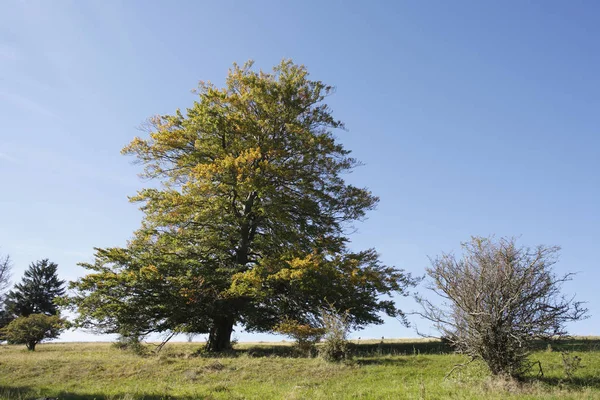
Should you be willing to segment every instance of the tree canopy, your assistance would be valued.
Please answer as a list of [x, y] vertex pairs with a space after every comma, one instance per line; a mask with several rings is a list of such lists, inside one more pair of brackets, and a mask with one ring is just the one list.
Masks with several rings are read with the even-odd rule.
[[21, 282], [15, 285], [13, 289], [7, 294], [5, 302], [5, 307], [8, 314], [13, 317], [26, 316], [33, 314], [58, 315], [58, 309], [54, 301], [55, 299], [65, 294], [65, 281], [58, 278], [57, 273], [58, 264], [50, 262], [47, 258], [39, 261], [31, 263], [29, 267], [25, 272]]
[[125, 248], [97, 249], [95, 263], [82, 264], [91, 273], [72, 284], [74, 293], [69, 302], [80, 314], [78, 325], [106, 332], [132, 331], [142, 335], [151, 332], [209, 333], [209, 350], [227, 349], [234, 324], [242, 325], [246, 330], [269, 332], [285, 319], [317, 327], [321, 321], [319, 310], [329, 305], [349, 311], [350, 321], [355, 328], [382, 321], [380, 314], [404, 317], [388, 294], [406, 295], [406, 289], [415, 283], [411, 276], [393, 267], [382, 265], [374, 248], [356, 252], [348, 248], [348, 229], [376, 206], [378, 199], [369, 190], [346, 183], [343, 175], [360, 164], [332, 133], [343, 128], [324, 101], [334, 88], [319, 81], [311, 80], [305, 67], [284, 60], [269, 73], [253, 70], [251, 62], [231, 68], [223, 88], [204, 82], [200, 83], [197, 100], [187, 111], [150, 118], [147, 138], [136, 138], [122, 150], [144, 166], [143, 177], [158, 180], [161, 185], [142, 190], [130, 200], [140, 203], [145, 215], [141, 227]]
[[37, 344], [45, 340], [57, 338], [66, 326], [66, 322], [57, 315], [50, 316], [45, 314], [31, 314], [28, 316], [22, 316], [18, 317], [12, 321], [5, 327], [0, 330], [0, 335], [11, 344], [25, 344], [29, 351], [34, 351]]

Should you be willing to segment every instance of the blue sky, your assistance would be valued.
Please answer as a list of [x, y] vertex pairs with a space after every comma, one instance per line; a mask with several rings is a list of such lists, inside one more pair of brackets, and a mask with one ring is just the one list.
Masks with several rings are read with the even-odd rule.
[[[268, 1], [5, 1], [0, 7], [0, 180], [0, 252], [12, 255], [15, 281], [31, 261], [46, 257], [58, 263], [61, 277], [71, 280], [85, 273], [76, 263], [91, 260], [93, 247], [122, 246], [140, 224], [141, 214], [126, 198], [144, 185], [137, 177], [139, 169], [118, 151], [135, 136], [142, 134], [137, 128], [148, 116], [190, 106], [194, 100], [191, 91], [201, 79], [221, 84], [231, 63], [254, 59], [258, 68], [269, 69], [285, 57], [306, 65], [314, 78], [336, 86], [338, 92], [328, 100], [337, 115], [349, 129], [337, 136], [365, 165], [348, 177], [352, 183], [368, 186], [382, 201], [352, 237], [355, 248], [376, 247], [384, 261], [420, 275], [428, 265], [428, 257], [455, 249], [472, 235], [520, 236], [522, 244], [563, 246], [557, 272], [578, 271], [579, 275], [564, 290], [588, 302], [592, 317], [570, 327], [575, 334], [600, 334], [597, 255], [600, 236], [600, 25], [600, 6], [594, 1], [430, 1], [424, 2]], [[402, 328], [396, 320], [387, 320], [386, 325], [369, 327], [353, 336], [372, 337], [416, 336], [413, 329]], [[65, 339], [100, 339], [73, 331], [64, 335]], [[241, 340], [264, 338], [237, 333]], [[407, 312], [415, 306], [401, 298]], [[427, 325], [412, 318], [422, 330]]]

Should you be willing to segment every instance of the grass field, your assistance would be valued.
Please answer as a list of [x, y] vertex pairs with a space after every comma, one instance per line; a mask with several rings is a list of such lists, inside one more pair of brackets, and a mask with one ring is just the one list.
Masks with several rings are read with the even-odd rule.
[[0, 346], [0, 399], [33, 399], [56, 396], [61, 399], [290, 399], [492, 399], [518, 398], [531, 399], [600, 399], [600, 338], [578, 338], [562, 345], [582, 358], [581, 366], [570, 379], [566, 378], [561, 355], [558, 349], [542, 349], [532, 355], [532, 359], [542, 361], [545, 377], [518, 383], [491, 379], [482, 366], [473, 364], [445, 381], [444, 377], [454, 364], [465, 360], [460, 356], [454, 355], [440, 342], [417, 340], [388, 340], [382, 344], [375, 341], [362, 341], [354, 346], [356, 354], [353, 361], [343, 364], [329, 364], [317, 358], [295, 358], [290, 355], [290, 346], [280, 344], [239, 344], [233, 354], [220, 357], [196, 356], [200, 343], [170, 343], [157, 355], [139, 356], [117, 349], [108, 343], [70, 343], [40, 344], [35, 352], [27, 352], [23, 346]]

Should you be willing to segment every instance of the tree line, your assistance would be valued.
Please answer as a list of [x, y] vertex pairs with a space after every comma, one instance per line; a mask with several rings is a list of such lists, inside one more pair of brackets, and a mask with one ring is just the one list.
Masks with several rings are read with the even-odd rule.
[[[344, 130], [344, 122], [337, 120], [324, 100], [335, 91], [333, 87], [310, 77], [306, 68], [285, 59], [270, 72], [256, 71], [251, 62], [231, 67], [223, 88], [201, 81], [197, 100], [186, 110], [150, 118], [145, 126], [146, 136], [136, 138], [121, 151], [143, 167], [142, 176], [158, 183], [130, 197], [145, 213], [140, 227], [125, 247], [96, 248], [93, 262], [79, 264], [89, 272], [71, 284], [68, 297], [60, 290], [54, 293], [62, 306], [77, 313], [72, 326], [139, 340], [152, 333], [177, 334], [209, 334], [205, 350], [216, 352], [229, 350], [234, 325], [251, 332], [281, 332], [305, 341], [326, 334], [324, 326], [335, 326], [337, 348], [344, 348], [345, 331], [383, 322], [382, 315], [395, 317], [407, 324], [405, 313], [391, 296], [407, 296], [422, 278], [381, 262], [376, 249], [351, 249], [349, 233], [380, 201], [370, 190], [350, 184], [343, 178], [360, 164], [333, 134]], [[431, 321], [457, 351], [485, 361], [493, 374], [521, 375], [527, 368], [526, 358], [533, 339], [549, 339], [565, 335], [564, 323], [583, 318], [587, 312], [580, 302], [561, 296], [560, 285], [572, 276], [556, 276], [552, 271], [558, 247], [520, 248], [514, 239], [474, 238], [464, 245], [462, 257], [446, 254], [433, 260], [426, 272], [433, 290], [447, 302], [440, 306], [419, 296], [423, 317]], [[13, 308], [10, 315], [27, 316]], [[39, 314], [56, 315], [44, 308]], [[4, 306], [10, 308], [10, 292]]]

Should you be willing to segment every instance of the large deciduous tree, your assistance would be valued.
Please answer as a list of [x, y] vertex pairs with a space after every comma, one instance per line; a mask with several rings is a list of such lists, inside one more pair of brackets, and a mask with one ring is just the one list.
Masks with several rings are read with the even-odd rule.
[[161, 186], [141, 190], [131, 201], [140, 203], [145, 216], [142, 225], [126, 248], [97, 249], [95, 263], [82, 265], [93, 272], [71, 285], [75, 291], [69, 302], [80, 312], [78, 325], [106, 332], [121, 332], [125, 329], [141, 335], [152, 332], [209, 333], [208, 349], [217, 351], [229, 348], [233, 326], [238, 324], [251, 331], [272, 331], [280, 322], [292, 320], [316, 326], [321, 322], [319, 310], [330, 304], [348, 311], [354, 328], [381, 321], [380, 311], [392, 316], [404, 317], [391, 298], [381, 298], [394, 293], [404, 294], [414, 280], [401, 270], [382, 265], [374, 249], [354, 253], [347, 248], [347, 232], [353, 221], [359, 220], [379, 202], [369, 191], [346, 183], [342, 176], [359, 164], [334, 137], [333, 131], [344, 127], [323, 101], [334, 89], [320, 81], [310, 80], [306, 68], [284, 60], [269, 73], [253, 71], [251, 63], [231, 68], [224, 88], [200, 82], [199, 98], [188, 111], [149, 119], [147, 138], [135, 138], [123, 151], [145, 166], [143, 177], [160, 180]]
[[518, 246], [514, 238], [502, 239], [475, 237], [469, 242], [463, 244], [463, 255], [459, 258], [452, 254], [445, 254], [432, 260], [432, 266], [426, 270], [431, 279], [430, 288], [446, 301], [440, 305], [423, 298], [417, 298], [423, 307], [422, 316], [431, 321], [444, 338], [459, 352], [484, 361], [494, 375], [520, 376], [533, 365], [527, 358], [536, 341], [556, 339], [566, 335], [565, 323], [578, 320], [585, 317], [587, 310], [572, 297], [565, 297], [561, 292], [561, 285], [572, 278], [573, 274], [557, 275], [551, 270], [557, 259], [559, 248], [543, 246], [532, 248]]

